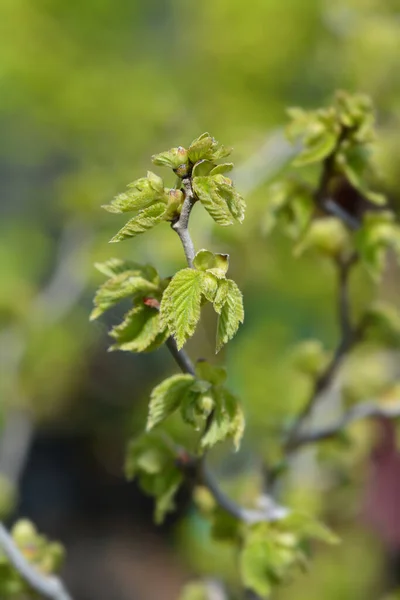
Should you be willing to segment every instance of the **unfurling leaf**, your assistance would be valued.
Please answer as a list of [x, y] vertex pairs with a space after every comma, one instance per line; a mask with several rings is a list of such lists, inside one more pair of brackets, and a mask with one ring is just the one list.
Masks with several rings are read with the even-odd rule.
[[113, 277], [104, 283], [98, 290], [95, 296], [94, 301], [95, 307], [92, 312], [90, 318], [92, 320], [97, 318], [107, 310], [123, 299], [129, 297], [133, 298], [141, 297], [159, 292], [159, 279], [157, 274], [153, 268], [144, 266], [134, 270], [124, 271]]
[[209, 251], [205, 250], [201, 250], [197, 252], [197, 253], [193, 261], [193, 266], [198, 270], [203, 271], [207, 271], [219, 278], [224, 278], [228, 270], [229, 264], [229, 255], [225, 254], [215, 254]]
[[167, 201], [167, 196], [164, 190], [162, 179], [153, 173], [149, 171], [146, 177], [141, 178], [129, 185], [127, 191], [115, 197], [113, 201], [108, 205], [102, 207], [111, 213], [118, 213], [142, 210], [158, 202], [163, 202], [165, 205]]
[[167, 331], [160, 324], [159, 311], [155, 308], [144, 304], [140, 304], [133, 308], [126, 314], [122, 323], [111, 330], [110, 335], [116, 341], [109, 350], [119, 350], [135, 352], [144, 352], [154, 350], [165, 342], [168, 336]]
[[160, 202], [143, 209], [134, 217], [127, 222], [121, 229], [110, 241], [114, 243], [122, 241], [126, 239], [134, 237], [152, 228], [164, 220], [165, 220], [166, 211], [167, 209], [165, 204]]
[[183, 346], [187, 339], [193, 335], [200, 317], [200, 309], [201, 305], [203, 273], [194, 269], [187, 268], [180, 271], [174, 276], [164, 292], [161, 303], [160, 310], [161, 321], [163, 325], [167, 327], [170, 333], [176, 339], [178, 350]]
[[146, 429], [149, 431], [154, 427], [165, 419], [171, 414], [177, 410], [182, 403], [187, 393], [194, 383], [195, 379], [192, 375], [186, 374], [179, 374], [170, 377], [154, 388], [151, 394], [149, 408], [149, 412]]
[[315, 203], [312, 196], [312, 190], [302, 181], [287, 179], [273, 184], [269, 189], [266, 213], [262, 221], [262, 228], [264, 233], [269, 234], [277, 225], [281, 226], [285, 234], [294, 239], [298, 239], [304, 232], [310, 221], [315, 210]]
[[204, 176], [194, 177], [192, 182], [193, 190], [195, 194], [214, 220], [219, 224], [225, 226], [233, 224], [236, 221], [241, 223], [244, 218], [245, 206], [245, 202], [238, 192], [236, 192], [230, 179], [220, 174]]
[[214, 388], [213, 392], [214, 406], [205, 431], [201, 439], [201, 446], [203, 449], [210, 448], [221, 442], [231, 438], [236, 449], [238, 449], [243, 435], [245, 425], [245, 421], [242, 409], [236, 397], [224, 388]]
[[210, 160], [208, 161], [218, 160], [226, 157], [231, 153], [231, 149], [223, 146], [206, 132], [194, 140], [191, 144], [188, 150], [189, 159], [194, 164], [201, 160]]
[[127, 454], [125, 468], [128, 479], [138, 478], [139, 484], [144, 492], [154, 497], [156, 501], [155, 514], [156, 523], [162, 522], [166, 514], [174, 509], [174, 497], [182, 482], [183, 476], [176, 464], [176, 451], [172, 442], [165, 436], [160, 436], [154, 433], [140, 436], [129, 443]]
[[364, 217], [362, 227], [355, 233], [355, 244], [362, 261], [371, 275], [377, 279], [381, 276], [385, 266], [385, 260], [389, 249], [393, 250], [398, 260], [400, 260], [400, 228], [399, 224], [395, 222], [394, 214], [388, 211], [368, 212]]
[[244, 319], [243, 297], [241, 292], [236, 284], [232, 279], [220, 280], [217, 293], [214, 302], [214, 308], [219, 315], [217, 328], [216, 353], [236, 334], [240, 323], [243, 323]]

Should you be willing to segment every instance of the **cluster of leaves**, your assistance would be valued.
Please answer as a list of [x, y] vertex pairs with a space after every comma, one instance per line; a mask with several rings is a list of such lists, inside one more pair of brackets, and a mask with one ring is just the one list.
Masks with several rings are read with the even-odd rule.
[[103, 263], [97, 263], [95, 267], [109, 278], [97, 291], [94, 301], [95, 307], [91, 314], [91, 319], [95, 319], [124, 299], [130, 299], [133, 303], [133, 307], [126, 313], [122, 322], [111, 329], [110, 334], [114, 341], [111, 350], [117, 349], [134, 352], [148, 352], [156, 349], [164, 343], [168, 336], [167, 329], [161, 324], [159, 308], [163, 292], [168, 285], [168, 280], [161, 279], [156, 270], [151, 266], [147, 265], [143, 266], [131, 261], [116, 259], [111, 259]]
[[225, 368], [212, 365], [206, 361], [197, 361], [196, 370], [196, 377], [189, 374], [180, 374], [170, 377], [154, 388], [151, 395], [147, 425], [147, 431], [151, 430], [173, 413], [179, 410], [181, 416], [184, 422], [192, 426], [198, 431], [202, 431], [200, 441], [200, 449], [207, 449], [228, 438], [232, 439], [237, 450], [244, 430], [244, 416], [238, 400], [225, 386], [227, 374]]
[[[62, 564], [64, 557], [64, 549], [58, 542], [50, 542], [43, 536], [39, 534], [33, 524], [26, 520], [20, 520], [14, 526], [11, 533], [15, 544], [25, 558], [40, 572], [44, 575], [51, 575], [58, 572]], [[0, 597], [5, 599], [10, 598], [30, 597], [34, 594], [30, 588], [20, 575], [9, 562], [6, 556], [0, 552]]]
[[[260, 598], [268, 598], [276, 585], [290, 581], [299, 570], [308, 569], [312, 540], [319, 541], [330, 544], [336, 544], [340, 541], [328, 528], [309, 515], [298, 511], [293, 511], [284, 518], [273, 522], [261, 521], [251, 524], [240, 521], [217, 507], [204, 488], [197, 488], [199, 493], [194, 495], [202, 513], [209, 517], [211, 524], [211, 536], [218, 542], [233, 544], [237, 548], [239, 561], [239, 571], [244, 587], [253, 592]], [[190, 598], [189, 591], [194, 589], [199, 593], [202, 588], [201, 583], [194, 583], [186, 587], [181, 599]]]
[[[370, 189], [368, 178], [372, 171], [372, 153], [374, 138], [374, 117], [371, 101], [363, 95], [338, 92], [331, 107], [307, 112], [297, 108], [289, 110], [291, 121], [287, 129], [288, 138], [293, 141], [301, 140], [302, 148], [292, 163], [294, 167], [321, 166], [321, 175], [316, 189], [301, 179], [291, 177], [275, 183], [270, 188], [267, 213], [264, 222], [267, 233], [277, 224], [296, 242], [295, 251], [297, 255], [309, 249], [332, 258], [344, 260], [357, 253], [366, 269], [376, 279], [383, 271], [388, 248], [393, 250], [400, 259], [400, 227], [395, 221], [393, 213], [383, 206], [386, 198]], [[345, 185], [359, 204], [356, 214], [352, 214], [353, 207], [347, 207], [340, 197]]]
[[192, 336], [199, 321], [202, 301], [208, 301], [212, 303], [215, 310], [219, 316], [217, 328], [216, 347], [216, 352], [234, 336], [240, 324], [244, 319], [244, 313], [242, 295], [238, 287], [234, 281], [226, 278], [229, 261], [228, 254], [215, 254], [206, 250], [200, 250], [196, 255], [193, 262], [193, 268], [182, 269], [173, 277], [163, 295], [160, 310], [161, 321], [168, 329], [170, 334], [176, 338], [178, 350], [184, 345], [188, 338]]
[[179, 218], [185, 198], [183, 182], [189, 181], [196, 199], [199, 200], [216, 222], [221, 225], [227, 225], [243, 221], [245, 206], [243, 199], [234, 188], [231, 180], [223, 174], [234, 168], [232, 163], [216, 164], [217, 161], [229, 155], [231, 150], [223, 146], [206, 132], [192, 142], [187, 149], [181, 146], [152, 156], [153, 164], [171, 168], [177, 177], [177, 184], [172, 188], [165, 187], [162, 178], [150, 171], [143, 177], [129, 184], [127, 191], [116, 196], [112, 202], [103, 208], [113, 213], [135, 212], [136, 213], [112, 239], [111, 242], [118, 242], [145, 232], [163, 221], [174, 222]]
[[206, 361], [197, 361], [195, 376], [188, 374], [176, 374], [166, 379], [152, 390], [150, 401], [146, 433], [131, 442], [127, 452], [126, 471], [129, 478], [138, 477], [139, 484], [144, 492], [154, 497], [156, 501], [155, 518], [157, 522], [162, 522], [166, 513], [174, 509], [174, 497], [183, 479], [182, 470], [178, 468], [179, 450], [163, 432], [152, 431], [174, 413], [178, 412], [184, 422], [200, 433], [199, 447], [200, 453], [230, 438], [237, 449], [244, 431], [245, 422], [241, 407], [237, 399], [225, 386], [227, 374], [225, 368], [212, 365]]

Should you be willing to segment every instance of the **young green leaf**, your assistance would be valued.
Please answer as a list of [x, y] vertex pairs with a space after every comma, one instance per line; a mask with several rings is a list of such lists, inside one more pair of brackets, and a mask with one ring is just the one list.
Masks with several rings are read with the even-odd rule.
[[170, 377], [154, 388], [151, 394], [149, 408], [149, 413], [146, 428], [148, 432], [171, 414], [178, 409], [195, 380], [193, 376], [188, 374], [179, 374]]
[[176, 451], [171, 441], [165, 436], [160, 436], [152, 432], [135, 439], [129, 443], [126, 460], [125, 468], [128, 479], [138, 478], [139, 484], [144, 492], [154, 497], [156, 501], [155, 512], [155, 521], [161, 524], [167, 512], [174, 510], [174, 497], [182, 482], [183, 476], [176, 464]]
[[184, 147], [180, 146], [152, 156], [152, 160], [153, 164], [160, 166], [164, 166], [169, 167], [175, 170], [179, 168], [180, 166], [188, 164], [188, 152]]
[[114, 213], [118, 213], [142, 210], [157, 202], [167, 202], [166, 193], [165, 195], [162, 179], [153, 173], [149, 171], [147, 177], [138, 179], [128, 186], [127, 192], [117, 195], [109, 205], [104, 205], [103, 208], [109, 212]]
[[113, 243], [122, 241], [126, 239], [134, 237], [152, 228], [164, 220], [165, 220], [166, 206], [164, 203], [159, 202], [142, 210], [134, 217], [127, 222], [122, 228], [110, 241]]
[[220, 281], [217, 293], [214, 302], [214, 308], [219, 315], [217, 329], [216, 352], [218, 353], [224, 344], [226, 344], [236, 333], [240, 323], [243, 323], [244, 319], [243, 297], [237, 285], [233, 280], [228, 279]]
[[237, 451], [239, 447], [240, 443], [244, 431], [245, 423], [243, 412], [237, 399], [227, 389], [213, 389], [214, 406], [210, 420], [208, 420], [207, 428], [201, 439], [201, 447], [204, 449], [210, 448], [218, 443], [231, 438]]
[[145, 278], [146, 273], [139, 270], [123, 272], [104, 283], [98, 290], [95, 296], [94, 301], [95, 307], [90, 316], [90, 320], [94, 320], [106, 311], [124, 298], [143, 296], [158, 292], [159, 288], [157, 284]]
[[[140, 271], [144, 268], [139, 264], [132, 261], [117, 258], [113, 258], [108, 260], [103, 263], [95, 263], [95, 267], [103, 274], [111, 278], [124, 272], [129, 271]], [[155, 278], [158, 275], [155, 269], [153, 269]]]
[[168, 334], [160, 325], [159, 311], [152, 307], [141, 304], [130, 310], [125, 316], [123, 322], [119, 325], [114, 327], [110, 332], [110, 336], [115, 339], [115, 343], [111, 346], [110, 350], [119, 350], [135, 352], [143, 352], [155, 349], [157, 339], [157, 346], [161, 345], [166, 339]]
[[192, 336], [200, 318], [200, 310], [202, 293], [203, 273], [194, 269], [187, 268], [180, 271], [174, 276], [164, 292], [161, 303], [160, 310], [161, 321], [163, 325], [167, 327], [171, 335], [175, 337], [177, 343], [178, 349], [182, 348], [187, 339]]
[[192, 181], [193, 191], [214, 220], [219, 224], [225, 226], [233, 224], [236, 221], [240, 223], [244, 220], [245, 203], [242, 197], [235, 190], [230, 179], [220, 174], [210, 176], [204, 176], [194, 177]]
[[194, 140], [191, 144], [188, 150], [189, 159], [194, 164], [203, 159], [212, 161], [213, 160], [218, 160], [227, 156], [231, 153], [231, 149], [223, 146], [206, 132]]
[[209, 251], [205, 250], [201, 250], [197, 252], [197, 253], [193, 261], [193, 266], [197, 269], [203, 271], [207, 271], [219, 278], [224, 278], [227, 272], [229, 265], [229, 255], [225, 254], [215, 254]]

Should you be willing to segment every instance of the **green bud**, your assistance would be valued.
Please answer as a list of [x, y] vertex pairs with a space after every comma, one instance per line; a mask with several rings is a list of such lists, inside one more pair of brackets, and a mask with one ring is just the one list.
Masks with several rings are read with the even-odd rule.
[[18, 546], [23, 546], [31, 544], [35, 542], [38, 534], [36, 529], [34, 525], [30, 521], [25, 519], [21, 519], [16, 523], [12, 529], [12, 536]]
[[179, 217], [182, 207], [184, 200], [184, 195], [182, 191], [178, 189], [173, 188], [173, 189], [168, 190], [168, 203], [166, 211], [164, 216], [165, 220], [169, 221], [173, 221]]
[[223, 146], [208, 133], [206, 132], [194, 140], [189, 147], [188, 153], [190, 161], [194, 164], [201, 160], [218, 160], [227, 156], [231, 153], [231, 149]]
[[320, 341], [316, 340], [307, 340], [298, 345], [295, 349], [293, 355], [293, 364], [296, 369], [307, 375], [314, 377], [318, 376], [326, 366], [329, 358]]
[[152, 156], [152, 160], [153, 164], [160, 166], [164, 166], [169, 167], [176, 171], [180, 170], [179, 176], [186, 176], [188, 173], [188, 151], [184, 147], [180, 146], [179, 147], [173, 148], [169, 150]]
[[335, 217], [325, 217], [314, 220], [310, 225], [301, 241], [295, 249], [295, 254], [298, 255], [309, 249], [316, 250], [321, 253], [331, 257], [335, 257], [346, 256], [351, 250], [351, 237], [343, 222]]

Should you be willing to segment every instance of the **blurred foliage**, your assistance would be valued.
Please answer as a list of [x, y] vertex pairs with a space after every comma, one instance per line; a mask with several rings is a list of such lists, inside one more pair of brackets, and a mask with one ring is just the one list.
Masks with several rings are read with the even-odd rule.
[[[371, 189], [384, 192], [397, 213], [400, 206], [399, 133], [400, 76], [398, 67], [399, 11], [397, 0], [339, 0], [334, 3], [321, 0], [252, 0], [245, 4], [238, 0], [191, 3], [180, 0], [137, 2], [103, 0], [65, 3], [60, 0], [2, 0], [0, 7], [1, 54], [0, 63], [1, 198], [0, 203], [0, 336], [2, 340], [0, 400], [2, 407], [23, 403], [36, 419], [68, 419], [68, 428], [84, 414], [93, 432], [99, 427], [97, 411], [75, 403], [91, 356], [104, 331], [86, 323], [93, 290], [101, 281], [89, 264], [106, 260], [111, 252], [105, 241], [115, 233], [116, 225], [99, 209], [146, 169], [148, 156], [208, 128], [235, 148], [238, 164], [257, 152], [273, 129], [286, 124], [285, 107], [299, 105], [312, 109], [329, 102], [335, 88], [355, 90], [371, 95], [377, 110], [377, 135], [373, 157], [378, 169]], [[291, 242], [277, 232], [266, 239], [265, 230], [271, 226], [269, 182], [264, 182], [247, 197], [248, 211], [243, 227], [217, 230], [197, 206], [194, 211], [198, 225], [192, 231], [197, 246], [231, 253], [231, 275], [244, 292], [246, 323], [223, 358], [228, 364], [228, 385], [244, 399], [247, 427], [241, 455], [226, 461], [218, 448], [213, 456], [223, 478], [238, 474], [238, 488], [247, 488], [246, 473], [258, 462], [258, 454], [274, 463], [279, 457], [280, 426], [301, 407], [310, 389], [310, 379], [293, 366], [293, 347], [306, 340], [321, 339], [324, 352], [331, 352], [337, 337], [333, 269], [327, 261], [305, 254], [294, 261]], [[374, 581], [380, 562], [371, 542], [350, 528], [342, 532], [344, 550], [319, 552], [315, 568], [293, 587], [278, 593], [284, 597], [364, 598], [369, 585], [366, 577], [357, 581], [353, 575], [360, 569]], [[88, 257], [76, 260], [89, 282], [80, 303], [55, 324], [49, 324], [31, 307], [56, 269], [60, 236], [64, 223], [72, 218], [84, 223], [92, 237]], [[207, 526], [191, 511], [176, 533], [176, 544], [188, 566], [206, 574], [227, 571], [235, 578], [234, 562], [210, 548]], [[180, 245], [165, 223], [130, 247], [113, 247], [114, 257], [145, 260], [156, 264], [162, 278], [184, 266]], [[166, 357], [162, 350], [141, 362], [133, 356], [129, 364], [137, 378], [124, 387], [127, 398], [137, 389], [131, 420], [140, 429], [149, 377], [158, 382]], [[370, 327], [374, 343], [352, 358], [366, 376], [363, 391], [353, 389], [351, 379], [346, 384], [351, 403], [393, 377], [386, 358], [376, 357], [376, 335]], [[357, 314], [362, 314], [372, 299], [389, 300], [398, 298], [399, 278], [389, 264], [377, 293], [366, 272], [357, 271], [351, 290]], [[344, 460], [349, 479], [345, 484], [336, 470], [333, 478], [353, 499], [361, 493], [360, 464], [369, 452], [369, 443], [360, 453], [355, 433], [350, 434], [350, 445], [333, 450]], [[301, 502], [316, 512], [326, 512], [346, 526], [347, 508], [317, 485], [302, 477]], [[362, 242], [370, 269], [381, 268], [379, 243], [393, 239], [391, 222], [382, 223]], [[195, 356], [212, 356], [214, 316], [205, 312], [205, 324], [187, 348]], [[24, 350], [16, 375], [2, 355], [12, 356], [9, 327], [17, 327]], [[317, 347], [309, 346], [301, 361], [312, 371], [323, 357]], [[309, 214], [306, 201], [295, 210], [300, 227]], [[126, 433], [126, 411], [119, 420], [109, 422]], [[304, 175], [307, 184], [314, 181], [312, 166]], [[185, 439], [178, 422], [169, 427]], [[287, 223], [287, 215], [275, 212], [272, 216]], [[371, 237], [378, 241], [372, 253], [368, 245]], [[108, 323], [114, 324], [121, 314], [113, 313]], [[370, 435], [365, 425], [360, 437]], [[118, 412], [113, 398], [108, 403]], [[113, 397], [111, 389], [100, 392]]]

